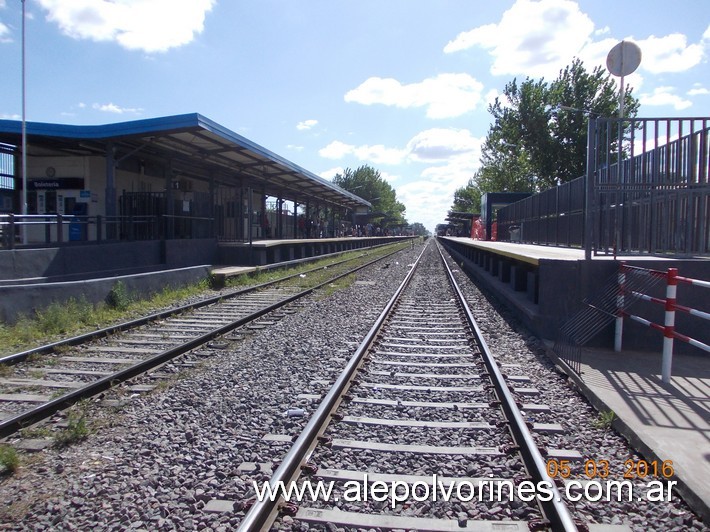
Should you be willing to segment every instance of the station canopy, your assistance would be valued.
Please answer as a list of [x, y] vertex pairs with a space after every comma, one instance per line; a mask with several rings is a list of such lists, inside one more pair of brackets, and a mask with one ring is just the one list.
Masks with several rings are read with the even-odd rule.
[[448, 215], [445, 220], [448, 222], [457, 223], [464, 222], [468, 222], [472, 221], [475, 217], [479, 217], [481, 215], [477, 213], [464, 212], [460, 211], [449, 211]]
[[[173, 171], [191, 178], [216, 181], [227, 185], [241, 183], [267, 195], [303, 203], [308, 200], [325, 203], [345, 208], [371, 207], [370, 203], [323, 178], [279, 156], [197, 113], [102, 125], [67, 125], [32, 122], [26, 122], [28, 157], [35, 155], [70, 154], [81, 156], [106, 156], [109, 149], [113, 148], [114, 158], [120, 169], [120, 162], [132, 157], [168, 162]], [[20, 121], [0, 120], [0, 143], [19, 147], [21, 143], [22, 125]]]

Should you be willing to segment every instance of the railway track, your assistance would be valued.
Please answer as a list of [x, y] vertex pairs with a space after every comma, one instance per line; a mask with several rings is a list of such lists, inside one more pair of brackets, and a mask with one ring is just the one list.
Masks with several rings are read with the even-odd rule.
[[[255, 491], [263, 490], [241, 523], [240, 530], [292, 529], [301, 530], [334, 526], [356, 529], [481, 530], [578, 529], [554, 482], [547, 475], [546, 462], [519, 410], [544, 411], [547, 407], [530, 402], [523, 368], [507, 367], [505, 378], [490, 352], [436, 244], [430, 243], [380, 316], [274, 472], [269, 482], [272, 491], [293, 486], [309, 495], [312, 489], [330, 489], [326, 497], [305, 495], [297, 507], [283, 490], [277, 496], [263, 497], [265, 486], [254, 485]], [[292, 440], [289, 435], [273, 434], [265, 436], [277, 447]], [[561, 457], [575, 453], [562, 449], [546, 449], [546, 457]], [[532, 425], [532, 430], [558, 431], [559, 424]]]
[[[282, 316], [285, 309], [318, 289], [392, 255], [395, 251], [363, 262], [362, 256], [333, 262], [327, 267], [319, 267], [246, 289], [234, 290], [197, 302], [121, 324], [0, 358], [0, 365], [3, 375], [0, 379], [0, 437], [6, 437], [79, 401], [102, 392], [117, 384], [149, 371], [206, 344], [221, 348], [226, 346], [225, 335], [241, 327], [263, 327]], [[317, 272], [327, 276], [315, 285], [305, 288], [301, 285], [304, 278]], [[268, 315], [261, 323], [252, 323]]]

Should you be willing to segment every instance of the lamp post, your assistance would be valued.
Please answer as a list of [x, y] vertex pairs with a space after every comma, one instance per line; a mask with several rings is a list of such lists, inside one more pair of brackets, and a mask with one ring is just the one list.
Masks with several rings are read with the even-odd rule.
[[[21, 31], [22, 35], [21, 40], [22, 86], [22, 135], [21, 148], [22, 152], [21, 156], [22, 176], [22, 209], [23, 221], [26, 222], [25, 216], [28, 214], [27, 193], [27, 158], [26, 154], [27, 148], [26, 119], [26, 111], [25, 58], [25, 0], [21, 0], [22, 6], [22, 18]], [[27, 244], [27, 236], [26, 224], [23, 223], [21, 227], [22, 237], [23, 244]]]

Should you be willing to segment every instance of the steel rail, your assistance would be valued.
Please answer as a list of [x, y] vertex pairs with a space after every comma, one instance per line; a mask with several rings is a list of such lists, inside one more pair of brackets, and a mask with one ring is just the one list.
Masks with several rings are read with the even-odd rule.
[[517, 443], [529, 474], [537, 482], [545, 482], [553, 495], [550, 501], [540, 501], [545, 515], [552, 525], [555, 531], [576, 532], [578, 529], [555, 483], [548, 474], [546, 462], [536, 444], [517, 406], [514, 398], [487, 344], [462, 291], [457, 283], [449, 266], [442, 253], [440, 246], [437, 242], [437, 247], [449, 277], [451, 284], [455, 291], [464, 311], [467, 321], [477, 337], [481, 350], [481, 354], [499, 398], [506, 416], [510, 423], [510, 428]]
[[[177, 307], [92, 331], [9, 355], [0, 358], [0, 365], [5, 364], [10, 365], [26, 360], [29, 356], [34, 355], [51, 353], [58, 348], [80, 345], [87, 342], [139, 327], [158, 320], [168, 318], [186, 312], [214, 304], [265, 288], [294, 278], [304, 273], [310, 273], [322, 270], [324, 266], [320, 266], [254, 286], [241, 289]], [[376, 262], [397, 253], [402, 250], [396, 250], [366, 265]], [[337, 266], [356, 259], [352, 258], [339, 261], [328, 267]]]
[[[114, 386], [149, 370], [169, 360], [207, 343], [211, 340], [275, 310], [304, 297], [336, 280], [340, 279], [389, 257], [399, 251], [380, 257], [304, 290], [244, 317], [219, 327], [177, 346], [152, 356], [115, 373], [111, 374], [20, 414], [0, 421], [0, 438], [4, 438], [65, 408], [81, 400], [98, 394]], [[312, 270], [318, 272], [323, 267]], [[270, 282], [265, 285], [274, 284]]]
[[[349, 360], [344, 369], [309, 420], [301, 433], [269, 480], [272, 489], [277, 487], [281, 481], [285, 485], [297, 479], [300, 474], [300, 469], [315, 446], [318, 438], [327, 426], [327, 422], [331, 414], [339, 405], [364, 357], [393, 308], [410, 282], [427, 246], [425, 246], [407, 275], [378, 317], [374, 324]], [[238, 531], [249, 532], [268, 529], [277, 515], [282, 499], [270, 501], [267, 497], [260, 501], [255, 501], [239, 525]]]

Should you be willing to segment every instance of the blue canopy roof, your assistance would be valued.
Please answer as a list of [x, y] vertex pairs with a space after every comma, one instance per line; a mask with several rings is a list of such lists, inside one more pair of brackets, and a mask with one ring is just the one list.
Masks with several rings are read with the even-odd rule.
[[[30, 157], [35, 146], [78, 154], [105, 154], [109, 144], [123, 150], [126, 157], [136, 153], [170, 159], [197, 178], [217, 175], [227, 180], [231, 177], [249, 177], [264, 188], [265, 194], [301, 201], [308, 198], [350, 208], [371, 207], [370, 203], [213, 121], [197, 113], [187, 114], [101, 125], [71, 125], [31, 122], [26, 123]], [[0, 142], [17, 145], [21, 144], [22, 121], [0, 120]]]

